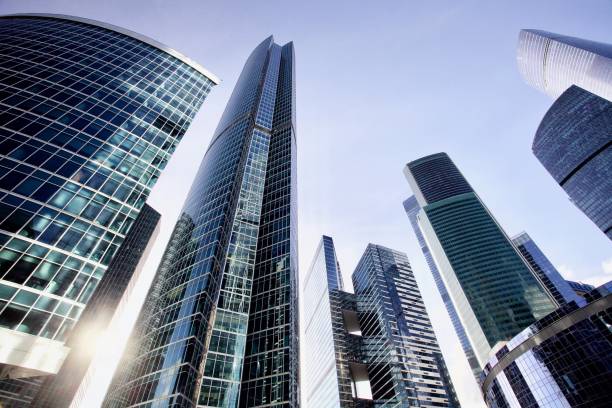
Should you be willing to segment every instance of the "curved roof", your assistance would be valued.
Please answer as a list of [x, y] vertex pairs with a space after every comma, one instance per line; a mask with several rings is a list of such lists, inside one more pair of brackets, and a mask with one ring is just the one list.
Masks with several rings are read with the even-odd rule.
[[85, 18], [67, 15], [43, 13], [20, 13], [0, 16], [0, 18], [42, 18], [64, 20], [73, 21], [99, 27], [131, 37], [161, 50], [190, 66], [208, 78], [216, 84], [220, 84], [220, 79], [201, 65], [188, 57], [169, 47], [151, 38], [133, 31], [107, 23]]

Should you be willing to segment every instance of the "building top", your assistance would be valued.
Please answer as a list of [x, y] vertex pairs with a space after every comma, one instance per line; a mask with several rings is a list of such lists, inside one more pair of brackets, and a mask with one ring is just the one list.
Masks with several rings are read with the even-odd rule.
[[564, 185], [566, 181], [596, 155], [603, 151], [610, 143], [610, 134], [609, 129], [612, 124], [612, 102], [577, 86], [571, 86], [554, 102], [545, 115], [537, 130], [533, 141], [532, 150], [538, 159], [551, 174], [559, 184]]
[[544, 37], [579, 48], [593, 52], [608, 58], [612, 58], [612, 44], [603, 43], [570, 36], [562, 35], [542, 30], [532, 29], [523, 29], [522, 31], [538, 35]]
[[102, 28], [122, 34], [133, 38], [163, 51], [184, 63], [190, 66], [208, 78], [217, 85], [222, 81], [218, 77], [201, 65], [183, 54], [151, 38], [136, 32], [117, 26], [107, 23], [91, 19], [80, 17], [60, 14], [40, 13], [20, 13], [0, 16], [0, 18], [6, 19], [19, 18], [34, 18], [64, 20], [71, 21], [94, 26]]
[[576, 85], [609, 100], [612, 100], [612, 85], [609, 79], [612, 74], [612, 45], [578, 38], [561, 35], [539, 30], [521, 30], [519, 34], [517, 53], [517, 60], [519, 72], [528, 84], [552, 97], [556, 98], [572, 85]]
[[413, 191], [418, 203], [422, 207], [445, 199], [451, 197], [466, 193], [472, 193], [473, 189], [447, 154], [442, 152], [426, 156], [410, 162], [405, 166], [404, 173]]

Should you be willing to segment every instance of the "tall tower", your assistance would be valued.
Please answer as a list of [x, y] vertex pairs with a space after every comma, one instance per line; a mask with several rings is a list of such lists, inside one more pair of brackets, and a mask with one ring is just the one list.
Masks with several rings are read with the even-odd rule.
[[217, 78], [198, 64], [177, 52], [145, 36], [101, 22], [69, 16], [43, 14], [4, 16], [0, 17], [0, 203], [0, 374], [0, 390], [11, 389], [11, 381], [57, 373], [68, 351], [64, 344], [138, 215], [158, 178]]
[[305, 390], [305, 399], [310, 407], [335, 408], [421, 406], [459, 407], [455, 392], [410, 266], [405, 254], [377, 245], [369, 244], [353, 274], [354, 294], [345, 292], [338, 278], [339, 268], [332, 239], [324, 235], [304, 281], [303, 295], [305, 316], [304, 341], [304, 375], [309, 388]]
[[559, 305], [562, 305], [575, 300], [578, 304], [582, 304], [582, 298], [577, 295], [566, 280], [560, 274], [551, 262], [544, 254], [530, 236], [525, 232], [523, 232], [512, 238], [512, 241], [542, 282], [549, 294], [553, 296]]
[[519, 71], [528, 84], [556, 99], [572, 85], [578, 86], [594, 94], [612, 101], [612, 45], [553, 33], [540, 30], [525, 29], [520, 31], [518, 43], [517, 58]]
[[104, 407], [127, 407], [154, 401], [158, 404], [190, 407], [201, 405], [214, 407], [299, 406], [298, 355], [296, 172], [294, 54], [292, 42], [280, 47], [269, 37], [256, 47], [247, 60], [201, 165], [166, 250], [132, 338], [138, 342], [116, 375]]
[[[555, 101], [542, 120], [535, 135], [532, 148], [534, 154], [559, 185], [563, 188], [573, 202], [608, 238], [612, 240], [612, 131], [612, 102], [589, 92], [576, 86], [572, 86]], [[609, 81], [612, 85], [612, 76]]]
[[477, 381], [481, 372], [480, 366], [468, 338], [455, 307], [445, 286], [442, 278], [420, 229], [417, 220], [417, 215], [421, 208], [418, 203], [415, 196], [412, 196], [403, 202], [403, 205], [422, 251], [431, 272], [434, 278], [434, 281], [449, 315], [451, 322], [460, 342], [462, 348], [466, 356], [469, 365]]
[[466, 333], [481, 368], [486, 362], [492, 348], [499, 342], [507, 341], [536, 320], [554, 310], [557, 304], [547, 293], [541, 283], [492, 215], [448, 156], [444, 153], [437, 153], [408, 163], [404, 171], [421, 209], [417, 215], [418, 224]]

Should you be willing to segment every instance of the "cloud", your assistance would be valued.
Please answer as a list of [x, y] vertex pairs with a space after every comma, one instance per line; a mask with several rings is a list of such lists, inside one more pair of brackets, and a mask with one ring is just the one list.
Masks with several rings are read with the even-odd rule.
[[610, 258], [608, 259], [603, 261], [601, 265], [603, 270], [604, 274], [608, 275], [612, 275], [612, 258]]
[[558, 271], [564, 279], [568, 280], [572, 280], [576, 278], [578, 275], [575, 271], [575, 270], [570, 267], [566, 265], [559, 265], [557, 268]]

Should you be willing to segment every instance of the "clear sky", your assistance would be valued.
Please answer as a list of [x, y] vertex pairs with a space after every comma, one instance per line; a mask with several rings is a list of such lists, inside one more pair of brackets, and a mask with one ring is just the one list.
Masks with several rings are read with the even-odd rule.
[[464, 408], [480, 406], [479, 394], [402, 207], [402, 201], [411, 194], [402, 172], [405, 163], [431, 153], [447, 151], [510, 235], [526, 230], [565, 277], [596, 284], [612, 279], [612, 247], [609, 240], [573, 204], [531, 153], [532, 135], [553, 100], [522, 82], [516, 66], [517, 35], [521, 28], [534, 28], [612, 43], [612, 4], [609, 0], [573, 1], [349, 1], [164, 1], [160, 0], [120, 1], [0, 0], [0, 13], [39, 12], [71, 14], [108, 22], [145, 34], [182, 52], [222, 78], [223, 82], [214, 88], [151, 195], [149, 203], [162, 213], [162, 231], [144, 274], [151, 279], [192, 180], [246, 57], [259, 42], [272, 33], [279, 44], [294, 40], [297, 64], [297, 102], [299, 241], [301, 273], [307, 268], [322, 233], [334, 236], [346, 283], [368, 241], [407, 251]]

